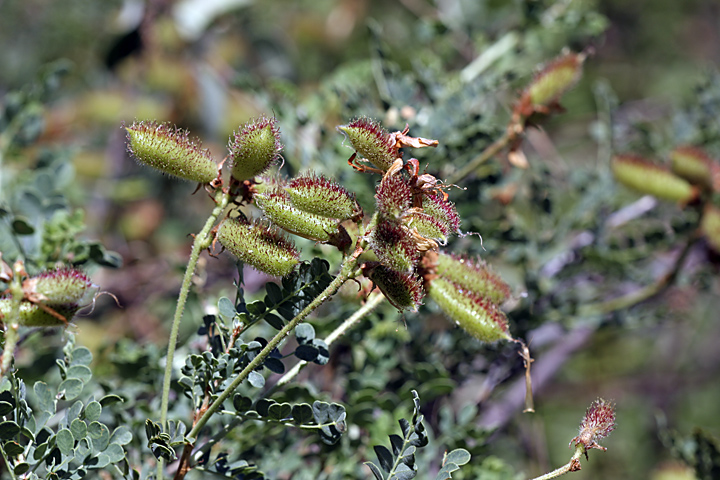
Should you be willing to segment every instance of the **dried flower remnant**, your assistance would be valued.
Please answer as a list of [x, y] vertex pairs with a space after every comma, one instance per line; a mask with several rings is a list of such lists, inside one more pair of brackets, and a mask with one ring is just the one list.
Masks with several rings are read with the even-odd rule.
[[282, 147], [280, 140], [280, 134], [276, 119], [263, 116], [257, 119], [249, 122], [236, 132], [233, 139], [228, 146], [231, 154], [231, 160], [230, 171], [233, 178], [237, 181], [241, 182], [252, 178], [263, 173], [279, 158]]
[[582, 445], [587, 459], [587, 450], [593, 448], [604, 451], [608, 450], [598, 444], [597, 440], [607, 437], [615, 428], [615, 405], [603, 399], [599, 398], [593, 402], [587, 410], [580, 426], [580, 431], [578, 435], [571, 440], [570, 444], [574, 444], [576, 447]]

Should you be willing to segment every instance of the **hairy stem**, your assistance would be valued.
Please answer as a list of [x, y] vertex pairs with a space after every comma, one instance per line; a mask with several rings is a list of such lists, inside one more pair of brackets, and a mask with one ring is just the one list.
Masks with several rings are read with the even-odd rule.
[[580, 464], [579, 459], [586, 450], [584, 444], [577, 444], [575, 451], [572, 457], [569, 462], [565, 465], [553, 471], [533, 479], [531, 480], [547, 480], [558, 477], [567, 473], [574, 471], [580, 470]]

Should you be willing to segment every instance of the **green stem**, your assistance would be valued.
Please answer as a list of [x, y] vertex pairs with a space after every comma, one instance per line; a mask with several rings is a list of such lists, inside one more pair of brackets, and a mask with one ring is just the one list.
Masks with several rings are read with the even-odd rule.
[[13, 276], [9, 287], [11, 300], [11, 309], [9, 315], [0, 322], [6, 324], [3, 353], [0, 359], [0, 377], [9, 371], [14, 356], [14, 352], [18, 342], [19, 336], [20, 307], [24, 297], [24, 293], [22, 285], [22, 281], [24, 273], [24, 265], [18, 260], [13, 266]]
[[575, 451], [570, 461], [565, 465], [553, 471], [531, 480], [547, 480], [558, 477], [567, 473], [574, 471], [579, 470], [580, 464], [579, 459], [586, 450], [583, 444], [579, 443], [576, 447]]
[[447, 184], [453, 184], [461, 180], [495, 155], [517, 137], [517, 134], [514, 128], [508, 128], [503, 135], [474, 158], [447, 180]]
[[[228, 204], [230, 196], [226, 191], [218, 190], [215, 195], [214, 200], [216, 205], [201, 231], [195, 236], [190, 257], [186, 268], [177, 302], [170, 333], [162, 391], [160, 422], [164, 430], [166, 427], [169, 399], [169, 394], [172, 376], [172, 368], [180, 324], [200, 253], [211, 245], [213, 239], [210, 233], [218, 218]], [[158, 461], [157, 479], [162, 480], [162, 460]]]

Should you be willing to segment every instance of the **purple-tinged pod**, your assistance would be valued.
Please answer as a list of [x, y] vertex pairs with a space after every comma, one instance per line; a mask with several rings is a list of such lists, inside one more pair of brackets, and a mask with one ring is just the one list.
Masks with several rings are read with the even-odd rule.
[[507, 318], [497, 305], [488, 298], [476, 294], [448, 280], [438, 277], [426, 283], [425, 288], [427, 293], [455, 323], [476, 338], [484, 342], [490, 343], [502, 340], [511, 340]]
[[307, 174], [292, 179], [285, 185], [285, 190], [292, 200], [293, 205], [299, 209], [309, 213], [343, 221], [360, 216], [362, 211], [353, 194], [335, 182], [323, 176], [318, 176], [311, 174]]
[[412, 205], [412, 196], [410, 184], [400, 175], [385, 175], [376, 190], [377, 209], [384, 218], [400, 219]]
[[231, 153], [230, 170], [232, 177], [236, 180], [241, 182], [252, 178], [265, 172], [279, 158], [282, 147], [280, 140], [280, 133], [276, 123], [276, 119], [263, 116], [248, 123], [236, 132], [228, 147]]
[[580, 80], [582, 73], [582, 66], [586, 57], [585, 54], [570, 53], [555, 59], [542, 69], [533, 79], [524, 92], [524, 95], [532, 106], [547, 106], [554, 102], [558, 101], [562, 95], [572, 88]]
[[421, 254], [414, 236], [404, 227], [399, 223], [392, 221], [381, 221], [370, 234], [369, 241], [370, 246], [382, 263], [392, 269], [402, 273], [412, 273], [415, 269]]
[[415, 275], [398, 272], [386, 266], [379, 262], [366, 262], [362, 268], [363, 274], [371, 280], [381, 291], [391, 304], [399, 310], [411, 309], [416, 311], [424, 296], [424, 292], [421, 279]]
[[[70, 321], [77, 312], [79, 308], [76, 304], [70, 304], [50, 305], [46, 304], [44, 308], [38, 304], [27, 301], [22, 301], [20, 305], [17, 320], [19, 325], [30, 327], [64, 327], [68, 325]], [[0, 323], [9, 323], [13, 321], [10, 317], [12, 314], [12, 299], [6, 298], [0, 299]]]
[[218, 166], [207, 149], [202, 149], [199, 141], [190, 139], [188, 132], [166, 123], [161, 124], [150, 121], [134, 122], [130, 127], [125, 127], [127, 134], [129, 152], [141, 163], [147, 165], [170, 175], [183, 179], [204, 184], [212, 182], [218, 175]]
[[448, 236], [450, 232], [448, 226], [437, 219], [425, 213], [414, 212], [405, 216], [403, 219], [403, 223], [407, 228], [412, 229], [418, 232], [418, 234], [424, 238], [433, 240], [443, 245], [447, 243]]
[[261, 271], [271, 275], [284, 276], [288, 275], [299, 261], [299, 254], [292, 242], [274, 229], [261, 223], [249, 224], [241, 222], [235, 219], [227, 218], [220, 226], [217, 233], [217, 240], [231, 253], [239, 259]]
[[422, 198], [422, 208], [424, 213], [432, 217], [446, 226], [449, 235], [459, 233], [460, 218], [454, 204], [443, 198], [443, 196], [435, 193], [425, 193]]
[[376, 167], [384, 171], [388, 171], [396, 159], [396, 152], [393, 145], [390, 140], [390, 135], [380, 124], [365, 117], [361, 117], [351, 121], [346, 125], [336, 127], [340, 132], [344, 133], [357, 153], [357, 154], [371, 162]]
[[306, 212], [295, 207], [289, 195], [283, 190], [278, 189], [270, 192], [254, 196], [256, 203], [272, 223], [293, 234], [312, 240], [323, 242], [329, 242], [333, 236], [339, 232], [339, 221], [334, 219]]
[[437, 266], [435, 272], [438, 276], [454, 283], [460, 287], [481, 296], [486, 297], [496, 304], [500, 304], [510, 296], [511, 292], [510, 287], [479, 258], [475, 259], [441, 253], [437, 257]]
[[24, 290], [38, 295], [39, 299], [45, 303], [54, 305], [57, 304], [76, 304], [82, 299], [90, 287], [92, 287], [92, 283], [84, 273], [78, 270], [70, 268], [62, 268], [56, 270], [46, 271], [37, 276], [26, 279], [23, 286]]
[[670, 154], [672, 172], [692, 183], [709, 189], [713, 187], [713, 180], [720, 175], [720, 165], [703, 150], [699, 148], [691, 146], [683, 146], [673, 149]]
[[678, 202], [689, 202], [697, 196], [698, 192], [690, 183], [665, 168], [636, 155], [625, 154], [614, 156], [612, 163], [612, 170], [615, 177], [619, 182], [641, 193], [652, 195], [661, 199]]

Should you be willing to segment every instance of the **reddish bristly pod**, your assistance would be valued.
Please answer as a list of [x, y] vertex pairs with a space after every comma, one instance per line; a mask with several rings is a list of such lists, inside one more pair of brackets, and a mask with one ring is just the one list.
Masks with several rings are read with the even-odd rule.
[[424, 292], [421, 279], [413, 274], [402, 273], [386, 266], [379, 262], [366, 262], [362, 267], [363, 274], [371, 280], [381, 291], [391, 304], [399, 310], [404, 310], [409, 309], [416, 311], [418, 306], [424, 296]]
[[415, 212], [406, 215], [403, 219], [403, 223], [407, 228], [415, 230], [421, 237], [435, 241], [443, 245], [447, 243], [448, 236], [450, 232], [447, 225], [439, 220], [425, 213]]
[[340, 226], [338, 220], [307, 212], [295, 207], [289, 194], [280, 188], [254, 197], [258, 206], [271, 222], [290, 233], [315, 241], [328, 242], [338, 233]]
[[92, 287], [92, 283], [84, 273], [78, 270], [70, 268], [62, 268], [56, 270], [46, 271], [37, 276], [26, 279], [23, 283], [23, 287], [26, 292], [37, 295], [39, 300], [51, 305], [66, 304], [76, 304], [83, 298], [90, 287]]
[[442, 223], [449, 234], [459, 233], [460, 218], [454, 204], [450, 202], [441, 195], [434, 193], [425, 193], [422, 198], [422, 208], [424, 213], [432, 217], [436, 220]]
[[599, 445], [597, 440], [607, 437], [615, 428], [615, 405], [603, 399], [597, 399], [588, 408], [580, 426], [579, 433], [570, 443], [576, 446], [583, 445], [584, 449], [596, 448], [604, 451], [606, 448]]
[[276, 230], [262, 223], [249, 224], [228, 217], [219, 227], [216, 238], [227, 250], [239, 259], [251, 265], [258, 270], [276, 276], [287, 276], [299, 262], [299, 254], [292, 242]]
[[557, 101], [578, 82], [582, 74], [582, 66], [586, 56], [585, 54], [570, 53], [559, 57], [552, 61], [541, 70], [533, 79], [523, 92], [523, 96], [529, 104], [535, 107], [541, 107], [548, 106]]
[[[80, 308], [74, 304], [49, 305], [22, 301], [18, 313], [18, 324], [29, 327], [66, 327], [70, 321]], [[2, 298], [0, 301], [0, 325], [3, 319], [8, 319], [12, 314], [12, 300], [7, 298]]]
[[511, 295], [510, 287], [479, 258], [473, 259], [462, 256], [450, 255], [441, 252], [437, 257], [437, 265], [435, 269], [435, 274], [454, 283], [463, 289], [471, 291], [477, 294], [488, 298], [496, 304], [500, 304]]
[[370, 246], [382, 263], [392, 269], [404, 273], [409, 273], [413, 272], [420, 258], [421, 253], [418, 247], [416, 240], [407, 229], [398, 222], [390, 221], [381, 221], [372, 232], [369, 238], [369, 242]]
[[630, 154], [616, 155], [612, 161], [612, 170], [615, 177], [620, 183], [641, 193], [652, 195], [658, 198], [666, 200], [685, 203], [691, 201], [697, 196], [698, 192], [689, 182], [673, 173], [668, 169], [653, 163], [639, 156]]
[[398, 175], [385, 175], [376, 190], [377, 209], [384, 218], [400, 219], [412, 205], [412, 198], [411, 187], [407, 180]]
[[389, 133], [378, 123], [366, 117], [361, 117], [351, 121], [346, 125], [336, 127], [340, 132], [344, 133], [358, 155], [366, 159], [376, 167], [386, 172], [392, 166], [396, 156], [396, 152], [392, 143], [391, 144]]
[[692, 183], [709, 189], [713, 188], [713, 184], [720, 182], [720, 165], [705, 151], [697, 147], [689, 146], [681, 146], [672, 150], [670, 154], [671, 164], [671, 168], [674, 173]]
[[141, 163], [149, 166], [175, 177], [207, 185], [218, 177], [218, 166], [207, 149], [202, 149], [198, 140], [190, 140], [188, 132], [166, 123], [159, 123], [150, 121], [134, 122], [130, 127], [125, 127], [127, 134], [129, 152]]
[[428, 296], [436, 302], [445, 313], [451, 319], [460, 327], [480, 341], [490, 343], [502, 340], [511, 340], [507, 318], [497, 305], [488, 298], [475, 293], [441, 277], [437, 277], [426, 283], [425, 288]]
[[720, 252], [720, 208], [711, 205], [707, 205], [703, 213], [700, 228], [708, 243], [715, 251]]
[[325, 177], [312, 174], [306, 174], [290, 180], [284, 188], [290, 197], [294, 206], [306, 212], [342, 221], [360, 216], [362, 211], [353, 194], [335, 182]]
[[239, 129], [234, 135], [228, 146], [230, 150], [230, 171], [233, 178], [241, 182], [252, 178], [263, 173], [279, 158], [282, 147], [280, 140], [280, 133], [276, 123], [276, 118], [261, 117], [251, 121]]

